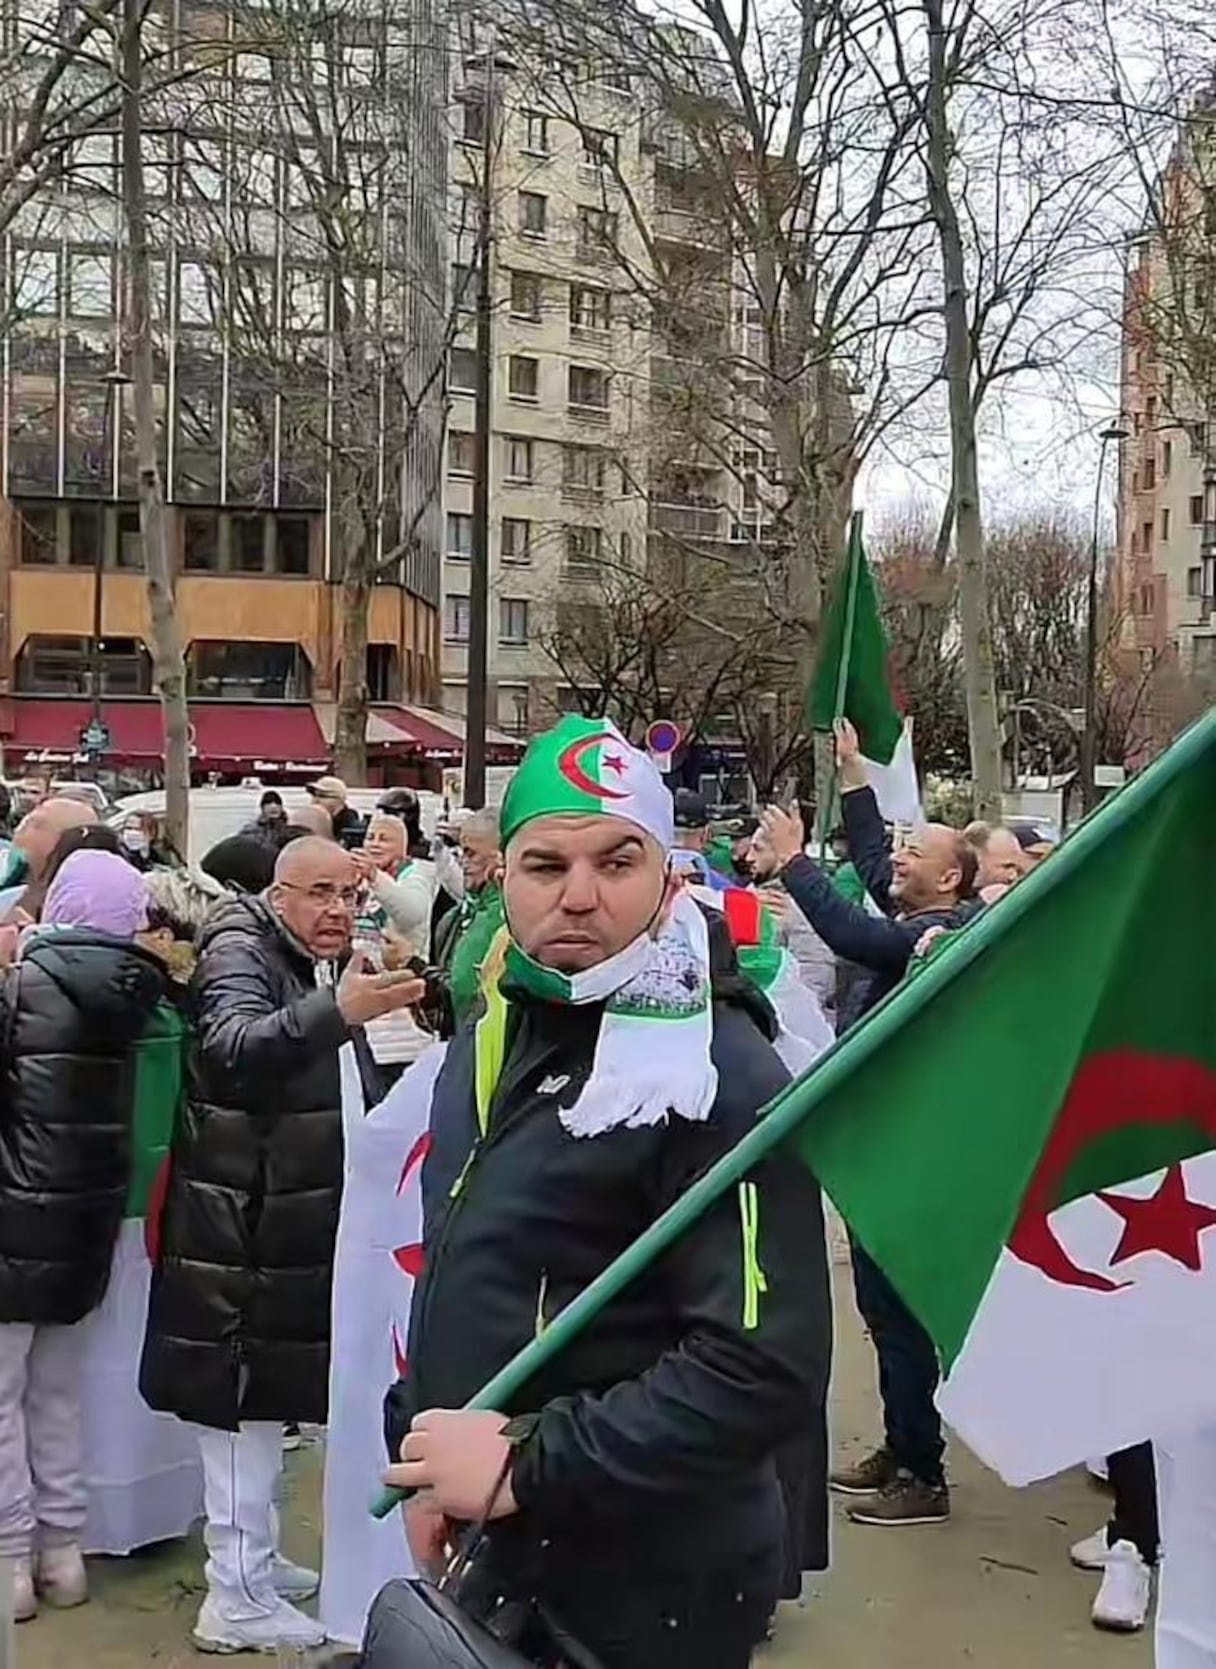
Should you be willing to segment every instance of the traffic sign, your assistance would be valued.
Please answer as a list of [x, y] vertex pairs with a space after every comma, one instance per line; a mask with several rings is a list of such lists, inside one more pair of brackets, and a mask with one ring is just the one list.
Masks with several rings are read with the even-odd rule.
[[678, 749], [682, 739], [682, 731], [673, 721], [657, 720], [649, 725], [645, 734], [646, 747], [652, 754], [670, 756]]

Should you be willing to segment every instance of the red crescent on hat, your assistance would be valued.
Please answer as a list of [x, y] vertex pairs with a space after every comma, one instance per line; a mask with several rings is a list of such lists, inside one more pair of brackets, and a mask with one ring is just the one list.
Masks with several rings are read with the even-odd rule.
[[611, 800], [621, 800], [630, 798], [629, 792], [612, 789], [593, 780], [586, 772], [581, 761], [589, 749], [602, 743], [617, 744], [617, 738], [608, 732], [600, 732], [572, 743], [565, 748], [557, 760], [557, 769], [564, 778], [579, 791], [590, 796]]

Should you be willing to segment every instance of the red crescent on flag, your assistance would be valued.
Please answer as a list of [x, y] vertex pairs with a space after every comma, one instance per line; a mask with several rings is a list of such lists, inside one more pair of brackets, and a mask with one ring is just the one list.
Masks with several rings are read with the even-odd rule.
[[[1110, 1293], [1130, 1284], [1078, 1266], [1068, 1255], [1047, 1219], [1068, 1200], [1061, 1198], [1062, 1185], [1076, 1157], [1095, 1140], [1134, 1126], [1192, 1125], [1196, 1138], [1189, 1154], [1170, 1153], [1171, 1162], [1201, 1153], [1216, 1142], [1216, 1073], [1197, 1060], [1122, 1049], [1086, 1058], [1074, 1077], [1062, 1109], [1041, 1154], [1008, 1244], [1011, 1254], [1061, 1284]], [[1129, 1179], [1116, 1173], [1105, 1180], [1110, 1186]]]
[[590, 796], [611, 800], [626, 799], [630, 797], [627, 791], [616, 790], [597, 782], [588, 775], [582, 763], [585, 754], [592, 748], [603, 743], [616, 744], [616, 738], [607, 732], [601, 732], [569, 744], [558, 757], [557, 764], [558, 771], [576, 789]]
[[403, 1166], [396, 1190], [398, 1197], [403, 1192], [413, 1172], [421, 1167], [430, 1151], [433, 1139], [431, 1131], [427, 1130], [413, 1144]]

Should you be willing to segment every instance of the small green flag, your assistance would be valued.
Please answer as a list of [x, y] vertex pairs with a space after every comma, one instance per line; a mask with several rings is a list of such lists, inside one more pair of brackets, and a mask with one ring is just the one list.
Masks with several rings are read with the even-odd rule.
[[857, 729], [864, 757], [879, 764], [890, 764], [902, 735], [903, 721], [892, 690], [889, 673], [889, 645], [879, 611], [877, 594], [864, 551], [860, 515], [854, 515], [847, 553], [825, 613], [821, 646], [808, 700], [809, 728], [829, 732], [837, 718], [847, 717]]

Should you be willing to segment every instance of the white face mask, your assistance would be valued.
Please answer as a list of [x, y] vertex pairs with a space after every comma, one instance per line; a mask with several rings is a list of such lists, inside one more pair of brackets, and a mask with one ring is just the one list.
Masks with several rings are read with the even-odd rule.
[[124, 847], [129, 851], [142, 855], [147, 853], [150, 848], [150, 841], [146, 832], [138, 828], [128, 828], [123, 831], [121, 837]]

